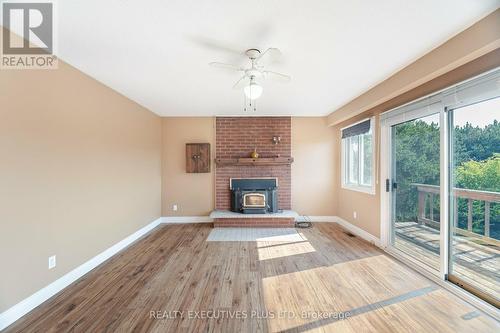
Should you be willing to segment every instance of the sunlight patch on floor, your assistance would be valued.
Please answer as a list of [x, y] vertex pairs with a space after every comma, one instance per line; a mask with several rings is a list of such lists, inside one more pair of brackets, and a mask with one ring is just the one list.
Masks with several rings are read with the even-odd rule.
[[293, 228], [255, 228], [226, 227], [222, 228], [216, 228], [212, 229], [206, 241], [242, 241], [265, 242], [298, 242], [307, 240]]
[[[321, 266], [314, 262], [314, 258], [302, 257], [293, 263], [284, 262], [282, 267], [300, 269], [296, 271], [263, 278], [262, 282], [265, 305], [268, 310], [278, 314], [286, 310], [292, 315], [285, 317], [269, 319], [268, 324], [271, 331], [281, 331], [299, 327], [306, 329], [313, 329], [309, 324], [317, 323], [321, 326], [327, 324], [342, 328], [344, 320], [337, 321], [331, 320], [321, 323], [321, 316], [333, 317], [354, 309], [369, 309], [371, 304], [381, 304], [386, 307], [385, 300], [396, 300], [403, 295], [407, 294], [411, 295], [417, 291], [429, 287], [429, 282], [411, 271], [402, 269], [399, 265], [382, 254], [374, 256], [345, 261], [329, 266]], [[317, 267], [306, 269], [310, 264], [315, 264]]]
[[[314, 252], [316, 251], [312, 245], [306, 241], [301, 242], [297, 242], [280, 244], [268, 245], [265, 243], [267, 246], [258, 246], [258, 260], [266, 260], [285, 257], [290, 256]], [[261, 245], [261, 241], [257, 244]]]

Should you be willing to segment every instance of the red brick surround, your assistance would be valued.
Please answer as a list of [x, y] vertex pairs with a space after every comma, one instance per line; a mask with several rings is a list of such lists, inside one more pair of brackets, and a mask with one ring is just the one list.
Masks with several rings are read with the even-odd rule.
[[[255, 147], [261, 157], [291, 157], [291, 117], [216, 117], [216, 158], [234, 158], [249, 157]], [[279, 209], [291, 210], [291, 165], [282, 165], [278, 166], [216, 166], [216, 210], [230, 210], [230, 195], [229, 182], [230, 178], [274, 177], [278, 177], [278, 203]], [[275, 146], [272, 140], [273, 136], [281, 136], [281, 142]]]
[[254, 217], [250, 218], [214, 218], [214, 227], [285, 227], [292, 228], [294, 227], [295, 219], [293, 218], [263, 218]]

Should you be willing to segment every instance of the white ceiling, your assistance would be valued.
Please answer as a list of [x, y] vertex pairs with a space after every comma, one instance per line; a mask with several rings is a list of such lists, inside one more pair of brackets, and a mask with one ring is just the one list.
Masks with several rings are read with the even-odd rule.
[[217, 61], [246, 65], [245, 56], [213, 47], [219, 45], [242, 52], [248, 48], [279, 47], [284, 55], [282, 62], [269, 65], [268, 69], [291, 74], [294, 80], [288, 84], [265, 82], [263, 95], [258, 101], [258, 114], [314, 116], [326, 115], [333, 111], [488, 14], [499, 6], [500, 0], [370, 0], [309, 0], [305, 1], [271, 0], [238, 1], [232, 0], [99, 0], [58, 0], [59, 56], [65, 61], [161, 116], [202, 116], [243, 114], [243, 91], [230, 88], [241, 74], [210, 67], [208, 62]]

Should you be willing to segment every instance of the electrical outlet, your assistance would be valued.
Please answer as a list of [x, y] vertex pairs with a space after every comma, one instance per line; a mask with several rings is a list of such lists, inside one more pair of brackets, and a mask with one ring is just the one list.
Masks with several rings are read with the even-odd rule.
[[52, 268], [56, 267], [56, 257], [55, 255], [48, 258], [48, 269], [54, 269]]
[[355, 210], [353, 213], [353, 218], [356, 219], [357, 219], [357, 213]]
[[172, 207], [173, 212], [174, 211], [177, 211], [178, 209], [178, 207], [175, 203]]

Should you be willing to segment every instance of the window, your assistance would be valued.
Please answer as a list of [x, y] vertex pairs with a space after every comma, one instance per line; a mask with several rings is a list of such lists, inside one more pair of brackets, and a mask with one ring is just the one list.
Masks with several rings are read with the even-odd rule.
[[342, 187], [363, 192], [374, 194], [375, 190], [373, 178], [373, 160], [374, 156], [373, 151], [374, 134], [373, 125], [373, 118], [359, 122], [347, 128], [342, 129]]

